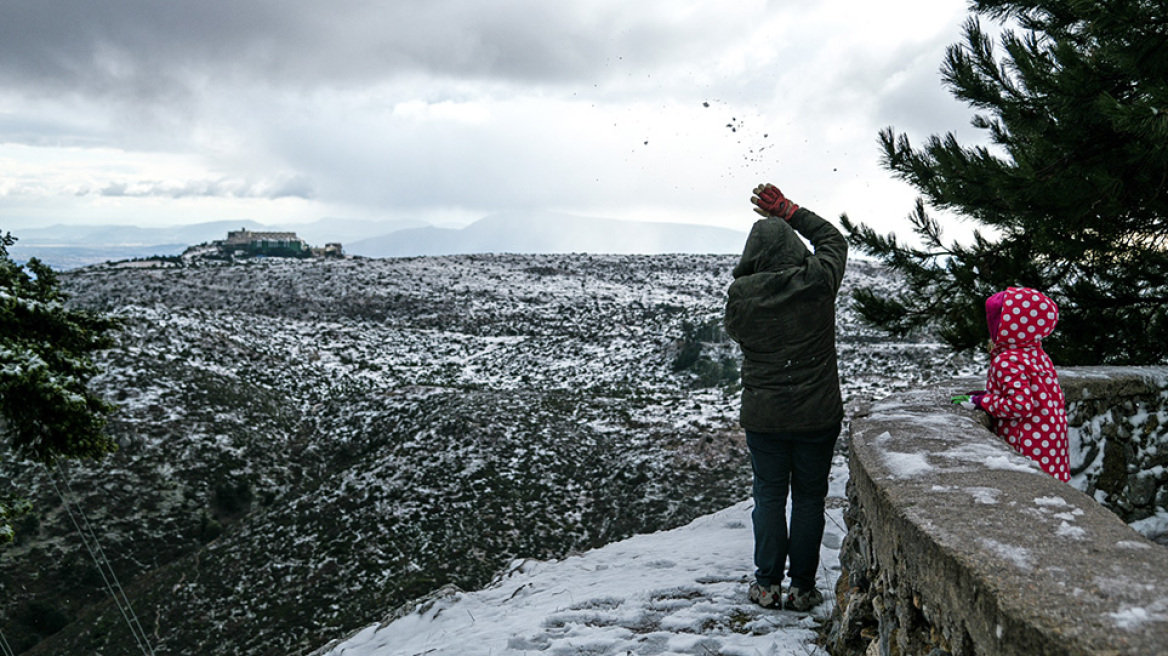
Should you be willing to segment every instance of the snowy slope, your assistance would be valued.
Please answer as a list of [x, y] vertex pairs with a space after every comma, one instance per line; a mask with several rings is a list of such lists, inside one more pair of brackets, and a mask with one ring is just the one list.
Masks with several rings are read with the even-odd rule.
[[532, 653], [571, 653], [598, 656], [697, 654], [804, 656], [826, 653], [814, 645], [816, 624], [831, 614], [832, 591], [839, 572], [838, 549], [844, 534], [842, 515], [847, 470], [841, 455], [834, 466], [818, 585], [827, 593], [827, 601], [810, 614], [760, 609], [746, 598], [753, 544], [750, 522], [751, 501], [742, 502], [673, 530], [638, 536], [556, 561], [517, 561], [486, 589], [470, 593], [447, 588], [319, 652], [323, 656], [502, 656]]

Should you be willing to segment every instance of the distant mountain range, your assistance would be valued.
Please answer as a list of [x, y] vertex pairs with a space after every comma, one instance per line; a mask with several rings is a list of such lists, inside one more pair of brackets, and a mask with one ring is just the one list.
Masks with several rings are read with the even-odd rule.
[[583, 217], [551, 212], [515, 212], [490, 215], [461, 229], [435, 227], [418, 220], [376, 221], [328, 218], [300, 225], [266, 225], [251, 221], [217, 221], [175, 227], [147, 228], [119, 225], [58, 225], [15, 232], [18, 241], [10, 250], [11, 256], [20, 263], [35, 256], [57, 269], [70, 269], [106, 261], [181, 254], [187, 247], [224, 238], [229, 230], [291, 230], [314, 246], [340, 241], [348, 254], [375, 258], [480, 253], [718, 253], [739, 253], [746, 238], [746, 232], [691, 224], [639, 222]]
[[722, 254], [740, 252], [747, 233], [717, 227], [672, 223], [637, 222], [598, 218], [589, 218], [550, 212], [515, 212], [490, 215], [462, 229], [428, 227], [414, 228], [346, 244], [345, 252], [370, 257], [390, 257], [487, 253], [595, 253], [628, 254], [700, 253]]
[[325, 218], [308, 224], [286, 225], [267, 225], [248, 220], [207, 222], [182, 226], [151, 228], [121, 225], [60, 225], [12, 231], [19, 241], [8, 251], [18, 263], [36, 256], [56, 269], [65, 270], [102, 262], [156, 256], [171, 256], [181, 254], [187, 247], [225, 238], [228, 231], [244, 228], [259, 231], [294, 231], [312, 245], [322, 245], [329, 242], [347, 242], [428, 225], [421, 221], [371, 221], [347, 219]]

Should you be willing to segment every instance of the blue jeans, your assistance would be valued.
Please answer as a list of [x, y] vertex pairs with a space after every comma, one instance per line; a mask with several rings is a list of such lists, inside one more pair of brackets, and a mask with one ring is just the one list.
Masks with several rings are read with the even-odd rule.
[[[819, 552], [825, 524], [824, 510], [832, 458], [840, 429], [836, 428], [820, 433], [762, 433], [746, 432], [753, 473], [753, 490], [754, 506], [752, 517], [755, 545], [754, 556], [756, 582], [765, 587], [780, 584], [784, 578], [784, 568], [789, 558], [791, 585], [802, 590], [813, 589], [819, 562]], [[788, 489], [791, 495], [792, 510], [789, 530], [786, 515]]]

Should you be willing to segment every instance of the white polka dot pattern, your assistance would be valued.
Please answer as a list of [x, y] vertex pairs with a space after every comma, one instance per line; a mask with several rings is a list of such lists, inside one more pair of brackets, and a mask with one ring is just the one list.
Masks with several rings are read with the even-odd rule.
[[995, 424], [996, 433], [1017, 450], [1040, 464], [1045, 471], [1061, 481], [1070, 479], [1065, 400], [1054, 365], [1041, 347], [1040, 340], [1052, 333], [1058, 319], [1058, 308], [1050, 299], [1036, 290], [1025, 288], [1009, 288], [1006, 293], [987, 380], [987, 394], [982, 400], [982, 407], [998, 420]]

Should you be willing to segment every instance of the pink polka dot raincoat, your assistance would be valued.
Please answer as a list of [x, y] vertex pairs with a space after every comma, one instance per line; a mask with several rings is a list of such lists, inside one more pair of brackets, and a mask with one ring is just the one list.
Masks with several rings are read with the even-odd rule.
[[1065, 400], [1054, 365], [1041, 346], [1041, 340], [1052, 333], [1058, 319], [1058, 309], [1053, 301], [1040, 292], [1027, 288], [1010, 288], [987, 299], [987, 320], [994, 345], [986, 385], [986, 394], [977, 400], [977, 405], [995, 418], [995, 432], [1017, 450], [1037, 462], [1047, 473], [1064, 482], [1070, 479]]

